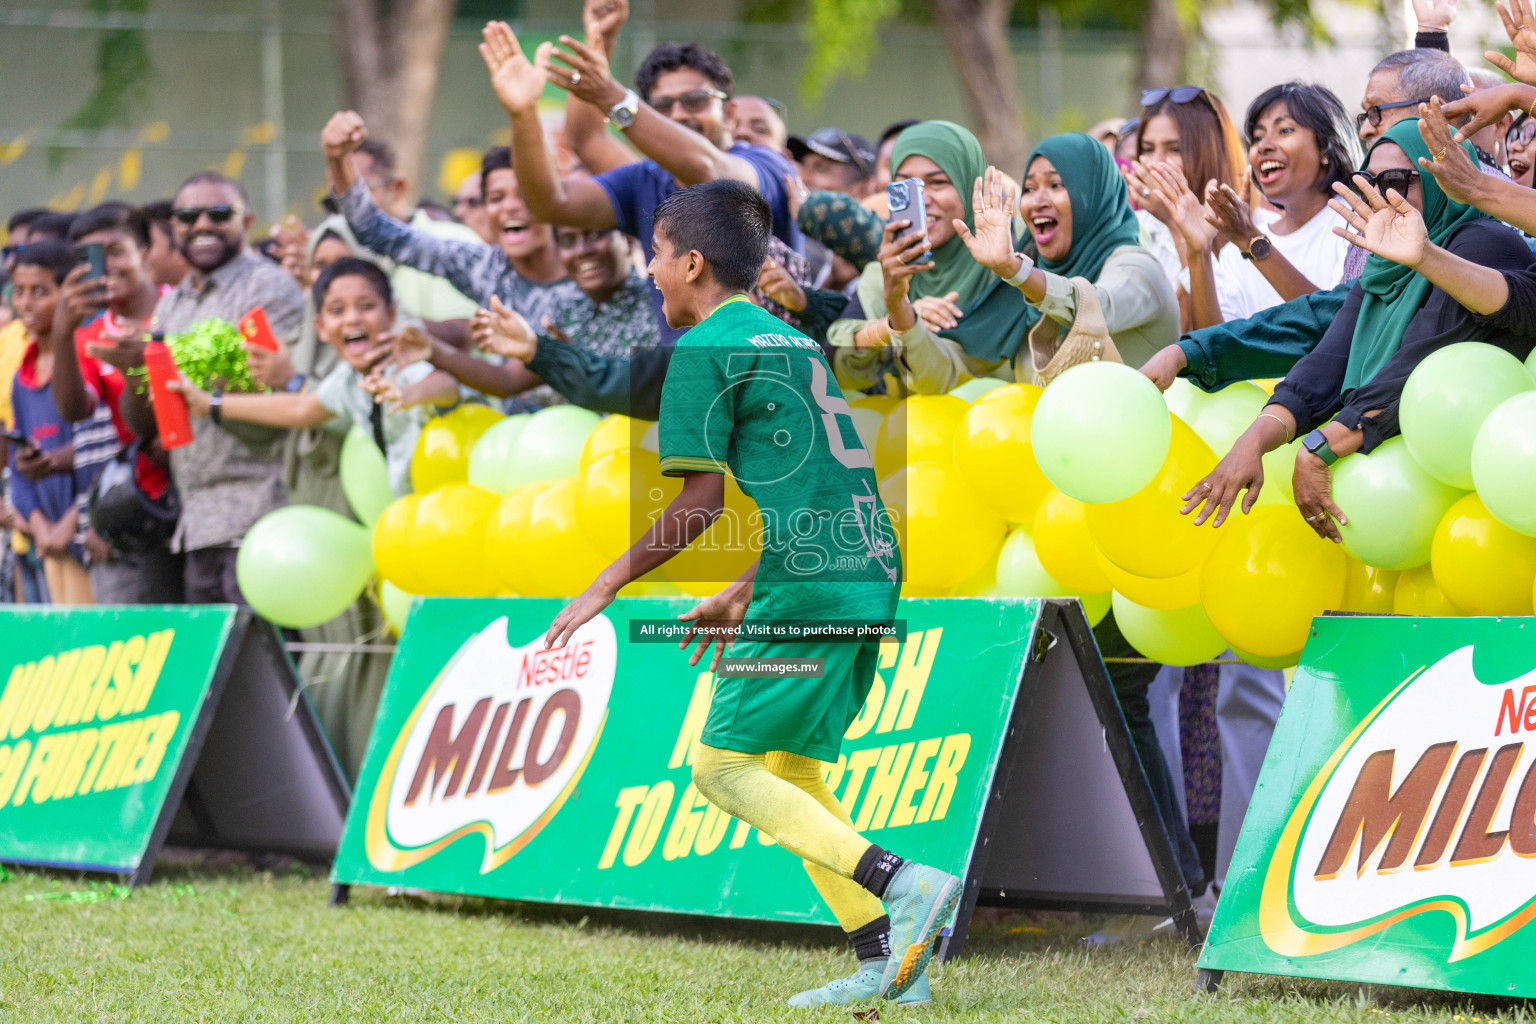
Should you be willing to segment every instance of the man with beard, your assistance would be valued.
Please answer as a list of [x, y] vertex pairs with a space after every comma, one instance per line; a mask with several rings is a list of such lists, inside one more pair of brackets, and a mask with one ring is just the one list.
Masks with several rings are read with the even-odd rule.
[[396, 220], [380, 209], [353, 157], [368, 137], [363, 119], [352, 110], [333, 115], [323, 130], [321, 139], [331, 193], [361, 245], [397, 263], [443, 278], [481, 307], [488, 306], [493, 295], [537, 326], [552, 314], [557, 301], [578, 291], [566, 278], [549, 224], [536, 223], [519, 193], [518, 182], [511, 169], [511, 155], [504, 146], [488, 150], [482, 163], [481, 179], [485, 212], [500, 241], [496, 247], [476, 241], [443, 239]]
[[[284, 429], [251, 424], [225, 425], [220, 414], [222, 394], [215, 391], [210, 416], [193, 418], [194, 441], [171, 451], [171, 472], [179, 490], [182, 510], [171, 549], [186, 553], [185, 580], [187, 603], [244, 603], [236, 578], [236, 558], [240, 541], [258, 519], [289, 501], [282, 478]], [[170, 335], [212, 318], [235, 324], [254, 307], [263, 308], [276, 338], [291, 345], [297, 338], [303, 314], [303, 296], [295, 280], [276, 263], [251, 251], [245, 243], [254, 218], [242, 187], [217, 172], [202, 172], [189, 178], [175, 195], [173, 221], [176, 245], [190, 266], [189, 274], [156, 305], [153, 327]], [[128, 387], [124, 393], [128, 425], [142, 437], [157, 434], [148, 396]]]
[[[790, 212], [786, 179], [794, 170], [784, 155], [767, 147], [733, 142], [730, 133], [736, 112], [731, 96], [734, 83], [730, 69], [714, 53], [695, 43], [665, 43], [647, 55], [636, 74], [637, 90], [626, 89], [612, 77], [602, 38], [590, 30], [587, 43], [561, 36], [562, 50], [545, 43], [534, 62], [527, 58], [507, 23], [488, 23], [481, 48], [497, 97], [510, 115], [514, 165], [518, 183], [533, 215], [551, 223], [587, 229], [618, 229], [641, 240], [647, 262], [652, 258], [652, 224], [655, 207], [682, 187], [729, 177], [757, 188], [770, 206], [773, 235], [798, 258], [804, 242]], [[547, 82], [552, 82], [603, 113], [647, 159], [618, 165], [594, 177], [558, 176], [542, 132], [537, 105]], [[652, 289], [652, 306], [664, 345], [672, 343], [683, 331], [666, 325], [659, 291]]]

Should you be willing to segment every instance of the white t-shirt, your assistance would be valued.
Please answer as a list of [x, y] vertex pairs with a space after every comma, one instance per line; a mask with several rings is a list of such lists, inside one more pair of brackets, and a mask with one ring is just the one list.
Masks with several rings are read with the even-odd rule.
[[[1181, 286], [1180, 276], [1184, 268], [1171, 230], [1148, 210], [1142, 209], [1135, 212], [1140, 226], [1140, 241], [1157, 259], [1175, 289]], [[1187, 289], [1187, 272], [1182, 286]]]
[[[1276, 235], [1269, 229], [1281, 215], [1261, 208], [1253, 209], [1254, 224], [1272, 240], [1274, 250], [1282, 255], [1320, 290], [1331, 289], [1343, 279], [1344, 263], [1351, 244], [1331, 231], [1336, 226], [1344, 226], [1343, 218], [1325, 205], [1322, 210], [1298, 229], [1287, 235]], [[1237, 247], [1229, 244], [1222, 247], [1214, 259], [1215, 286], [1222, 315], [1227, 322], [1247, 318], [1262, 310], [1282, 303], [1282, 298], [1252, 261], [1245, 259]]]

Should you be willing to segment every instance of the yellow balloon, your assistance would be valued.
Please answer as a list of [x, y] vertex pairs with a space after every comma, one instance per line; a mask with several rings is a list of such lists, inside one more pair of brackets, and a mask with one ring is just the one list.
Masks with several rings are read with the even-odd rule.
[[883, 417], [888, 415], [900, 405], [900, 399], [889, 395], [870, 395], [850, 402], [850, 407], [856, 409], [869, 409], [877, 412]]
[[487, 521], [484, 542], [486, 561], [504, 590], [513, 594], [538, 596], [537, 581], [531, 571], [526, 555], [524, 534], [534, 498], [552, 485], [554, 481], [534, 481], [501, 498]]
[[950, 462], [922, 461], [901, 470], [881, 482], [881, 492], [897, 531], [904, 567], [904, 579], [918, 586], [947, 591], [981, 569], [1001, 543], [1007, 527], [1003, 520], [978, 501]]
[[1053, 490], [1035, 459], [1030, 430], [1031, 418], [1043, 389], [1029, 384], [1011, 384], [988, 391], [970, 406], [956, 432], [954, 442], [954, 461], [968, 484], [982, 501], [1011, 523], [1030, 523], [1041, 503]]
[[1084, 504], [1052, 488], [1039, 506], [1033, 520], [1032, 535], [1037, 553], [1042, 565], [1051, 576], [1069, 590], [1084, 593], [1108, 592], [1113, 584], [1099, 563], [1098, 551], [1088, 531]]
[[1169, 610], [1186, 607], [1200, 601], [1200, 579], [1203, 566], [1198, 566], [1181, 575], [1165, 579], [1149, 579], [1129, 573], [1114, 564], [1098, 552], [1095, 560], [1115, 591], [1144, 607], [1161, 610]]
[[997, 572], [998, 552], [994, 552], [992, 556], [975, 574], [956, 585], [949, 591], [948, 596], [955, 597], [992, 597], [1001, 596], [997, 581]]
[[425, 494], [449, 483], [463, 483], [467, 481], [470, 452], [475, 442], [490, 427], [504, 419], [501, 413], [482, 405], [464, 405], [443, 416], [430, 419], [421, 429], [411, 463], [411, 475], [414, 492]]
[[944, 598], [950, 596], [949, 591], [943, 588], [925, 587], [919, 587], [907, 582], [903, 581], [900, 588], [899, 597], [903, 599], [923, 599]]
[[1456, 617], [1465, 614], [1444, 593], [1436, 583], [1431, 565], [1427, 563], [1401, 572], [1394, 594], [1393, 607], [1394, 614], [1421, 616]]
[[618, 557], [641, 537], [681, 489], [680, 479], [662, 476], [658, 456], [644, 449], [633, 448], [608, 452], [586, 466], [576, 480], [576, 513], [578, 523], [588, 542], [610, 560]]
[[424, 583], [417, 573], [411, 553], [412, 532], [414, 528], [417, 505], [420, 499], [419, 495], [411, 494], [397, 499], [386, 508], [375, 524], [372, 537], [373, 554], [378, 575], [407, 593], [421, 593]]
[[582, 593], [611, 561], [598, 552], [583, 534], [576, 521], [576, 482], [570, 478], [552, 483], [533, 497], [526, 521], [521, 531], [522, 551], [538, 594], [568, 598]]
[[1533, 614], [1532, 590], [1536, 580], [1536, 538], [1520, 534], [1495, 519], [1475, 492], [1460, 498], [1444, 515], [1433, 537], [1430, 563], [1436, 584], [1452, 603], [1469, 615], [1506, 615], [1527, 616]]
[[1344, 593], [1340, 605], [1340, 610], [1359, 613], [1390, 614], [1394, 612], [1394, 596], [1401, 573], [1365, 565], [1353, 557], [1347, 557]]
[[875, 409], [864, 407], [850, 407], [850, 414], [861, 442], [867, 451], [873, 451], [874, 446], [886, 416]]
[[1086, 506], [1087, 528], [1095, 544], [1112, 562], [1127, 571], [1146, 578], [1160, 579], [1182, 575], [1200, 564], [1217, 543], [1217, 530], [1208, 525], [1195, 527], [1194, 514], [1182, 515], [1183, 495], [1213, 468], [1217, 460], [1210, 447], [1177, 417], [1172, 417], [1172, 436], [1167, 457], [1152, 482], [1128, 498], [1113, 503]]
[[467, 484], [448, 484], [422, 496], [417, 504], [412, 539], [412, 564], [425, 589], [414, 593], [469, 596], [492, 596], [499, 589], [497, 580], [483, 553], [486, 524], [500, 500], [495, 493]]
[[954, 437], [970, 406], [964, 400], [948, 395], [915, 395], [903, 401], [886, 416], [876, 439], [873, 461], [877, 478], [883, 480], [908, 466], [927, 461], [954, 464]]
[[684, 592], [692, 596], [703, 597], [715, 594], [740, 577], [762, 553], [764, 521], [755, 502], [742, 491], [733, 476], [727, 475], [725, 481], [725, 499], [722, 514], [685, 549], [672, 557], [663, 566], [664, 574]]
[[1204, 564], [1201, 577], [1201, 598], [1212, 623], [1229, 644], [1263, 658], [1274, 658], [1303, 649], [1314, 617], [1339, 606], [1343, 595], [1346, 557], [1340, 547], [1318, 536], [1295, 510], [1280, 506], [1262, 506], [1215, 531], [1222, 535]]
[[622, 415], [610, 415], [601, 420], [588, 436], [580, 456], [579, 466], [581, 472], [598, 459], [610, 453], [638, 447], [648, 424]]

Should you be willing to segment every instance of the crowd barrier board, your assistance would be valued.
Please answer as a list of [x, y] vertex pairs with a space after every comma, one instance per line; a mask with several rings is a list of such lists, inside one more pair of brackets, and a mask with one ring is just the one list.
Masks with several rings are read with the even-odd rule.
[[1263, 764], [1200, 964], [1199, 986], [1213, 991], [1226, 970], [1513, 996], [1536, 996], [1536, 859], [1536, 759], [1526, 755], [1527, 733], [1536, 729], [1536, 618], [1324, 617], [1316, 620]]
[[[691, 668], [666, 627], [694, 602], [659, 598], [617, 600], [559, 652], [544, 651], [541, 638], [564, 602], [544, 599], [421, 599], [410, 614], [379, 708], [333, 872], [334, 902], [344, 902], [351, 884], [370, 884], [561, 904], [805, 923], [835, 924], [796, 859], [763, 835], [711, 806], [694, 788], [690, 774], [714, 679], [707, 667]], [[826, 777], [861, 832], [890, 850], [956, 872], [966, 880], [963, 901], [941, 955], [958, 955], [977, 904], [1167, 914], [1194, 943], [1199, 929], [1087, 622], [1076, 600], [951, 599], [901, 601], [905, 640], [885, 646], [868, 699]]]
[[323, 861], [333, 857], [347, 809], [350, 792], [274, 627], [233, 605], [62, 608], [25, 606], [0, 609], [0, 862], [127, 875], [132, 886], [147, 882], [163, 844], [282, 853]]

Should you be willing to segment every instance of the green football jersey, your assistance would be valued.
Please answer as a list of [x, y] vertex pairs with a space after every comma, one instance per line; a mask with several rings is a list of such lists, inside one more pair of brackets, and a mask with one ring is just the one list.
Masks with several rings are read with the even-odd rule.
[[758, 508], [762, 550], [748, 620], [777, 622], [889, 622], [894, 616], [901, 566], [895, 535], [879, 493], [870, 455], [859, 437], [847, 403], [818, 344], [743, 298], [730, 300], [679, 339], [663, 387], [658, 435], [662, 472], [671, 476], [693, 471], [729, 472]]

